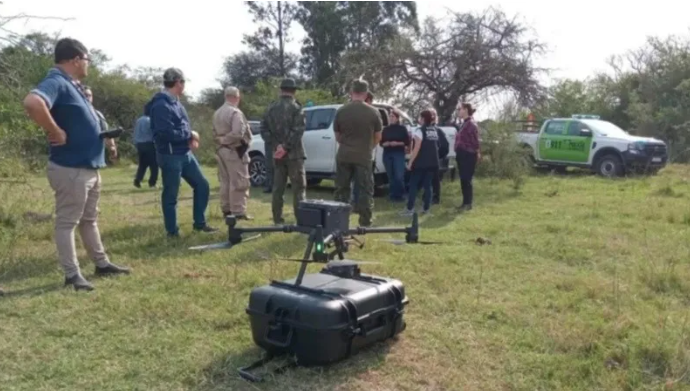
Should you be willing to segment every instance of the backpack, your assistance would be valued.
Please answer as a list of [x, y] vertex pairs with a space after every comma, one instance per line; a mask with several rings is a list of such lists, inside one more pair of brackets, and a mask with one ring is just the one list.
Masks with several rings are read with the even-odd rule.
[[436, 130], [439, 137], [438, 144], [438, 151], [439, 159], [441, 160], [446, 158], [449, 153], [449, 143], [444, 131], [436, 126]]

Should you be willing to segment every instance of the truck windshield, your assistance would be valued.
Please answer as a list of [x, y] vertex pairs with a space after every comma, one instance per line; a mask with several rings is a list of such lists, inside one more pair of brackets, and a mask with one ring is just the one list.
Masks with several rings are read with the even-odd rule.
[[625, 131], [616, 125], [610, 122], [598, 120], [580, 120], [584, 123], [592, 128], [598, 132], [603, 136], [614, 137], [629, 137], [630, 135]]

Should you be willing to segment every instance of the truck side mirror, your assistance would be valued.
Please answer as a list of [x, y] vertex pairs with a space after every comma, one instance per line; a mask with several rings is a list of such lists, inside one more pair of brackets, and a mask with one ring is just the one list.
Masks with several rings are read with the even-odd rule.
[[592, 137], [592, 131], [588, 129], [581, 129], [580, 132], [580, 136], [585, 137]]

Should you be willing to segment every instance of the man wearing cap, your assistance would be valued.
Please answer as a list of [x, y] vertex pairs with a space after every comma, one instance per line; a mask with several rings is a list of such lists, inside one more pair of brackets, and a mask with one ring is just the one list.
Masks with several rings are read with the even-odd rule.
[[372, 217], [374, 185], [372, 169], [372, 151], [380, 141], [383, 124], [380, 116], [377, 110], [365, 102], [368, 95], [368, 84], [365, 80], [359, 79], [352, 82], [351, 101], [338, 109], [334, 122], [334, 128], [336, 139], [339, 145], [336, 157], [335, 200], [346, 203], [350, 200], [351, 192], [350, 184], [354, 180], [357, 184], [359, 192], [356, 208], [359, 213], [359, 224], [364, 227], [372, 225]]
[[205, 214], [209, 199], [210, 188], [192, 151], [198, 147], [199, 139], [197, 132], [191, 130], [190, 123], [186, 110], [180, 101], [180, 97], [184, 91], [185, 81], [183, 73], [178, 68], [169, 68], [163, 73], [164, 91], [157, 93], [146, 105], [144, 110], [145, 115], [149, 116], [156, 149], [158, 163], [161, 170], [163, 186], [162, 195], [162, 209], [165, 227], [169, 237], [175, 237], [179, 236], [176, 211], [177, 201], [181, 179], [185, 180], [193, 189], [193, 227], [195, 231], [204, 232], [213, 232], [217, 230], [206, 225]]
[[63, 38], [56, 43], [54, 51], [55, 65], [46, 76], [25, 98], [24, 106], [30, 118], [46, 131], [50, 146], [47, 176], [55, 197], [55, 222], [54, 235], [60, 264], [65, 275], [65, 285], [78, 290], [90, 291], [95, 288], [81, 273], [76, 251], [75, 232], [77, 227], [88, 256], [95, 262], [95, 276], [108, 276], [131, 273], [129, 269], [112, 264], [104, 248], [98, 226], [99, 204], [102, 183], [99, 169], [106, 167], [104, 141], [100, 138], [101, 128], [98, 115], [87, 97], [80, 81], [87, 76], [90, 61], [88, 49], [76, 39]]
[[213, 119], [213, 131], [216, 144], [216, 157], [218, 164], [218, 174], [220, 185], [220, 199], [222, 212], [225, 217], [232, 215], [241, 220], [249, 220], [253, 219], [247, 214], [247, 201], [249, 197], [249, 190], [250, 184], [248, 166], [250, 160], [247, 151], [251, 143], [252, 134], [248, 123], [243, 113], [237, 108], [240, 101], [240, 92], [238, 88], [230, 86], [226, 88], [224, 93], [226, 101], [215, 113]]
[[280, 86], [281, 93], [280, 98], [268, 106], [261, 124], [261, 134], [263, 139], [268, 141], [273, 148], [271, 155], [267, 156], [268, 159], [274, 158], [274, 168], [272, 207], [273, 219], [275, 224], [284, 224], [283, 213], [284, 194], [288, 177], [289, 177], [293, 192], [293, 208], [296, 216], [299, 202], [306, 197], [306, 178], [304, 163], [306, 156], [302, 139], [305, 128], [305, 117], [301, 106], [295, 99], [295, 94], [298, 87], [294, 79], [283, 79]]

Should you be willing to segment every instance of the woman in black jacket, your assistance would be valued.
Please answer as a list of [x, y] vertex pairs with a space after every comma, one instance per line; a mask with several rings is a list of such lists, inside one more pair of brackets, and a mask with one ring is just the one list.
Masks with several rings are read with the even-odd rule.
[[405, 186], [404, 182], [405, 170], [405, 151], [410, 143], [409, 133], [407, 128], [399, 123], [400, 115], [395, 109], [389, 113], [389, 125], [383, 129], [380, 145], [383, 149], [383, 161], [388, 179], [389, 183], [389, 196], [391, 201], [395, 202], [404, 201]]
[[438, 126], [438, 117], [435, 109], [431, 108], [430, 110], [432, 114], [433, 121], [433, 125], [436, 129], [439, 137], [438, 147], [439, 155], [439, 166], [433, 174], [432, 183], [432, 188], [433, 192], [432, 199], [432, 204], [440, 204], [441, 188], [441, 180], [442, 176], [440, 172], [442, 170], [447, 170], [448, 166], [448, 160], [447, 156], [449, 151], [449, 143], [445, 134]]
[[423, 214], [427, 214], [430, 210], [432, 194], [432, 182], [434, 173], [438, 170], [439, 165], [438, 144], [439, 139], [436, 127], [433, 124], [433, 113], [429, 110], [424, 110], [420, 115], [420, 120], [422, 126], [414, 130], [412, 140], [413, 144], [409, 162], [407, 167], [411, 172], [409, 183], [409, 190], [407, 208], [400, 214], [404, 216], [409, 216], [413, 214], [417, 192], [420, 187], [424, 189], [423, 198]]

